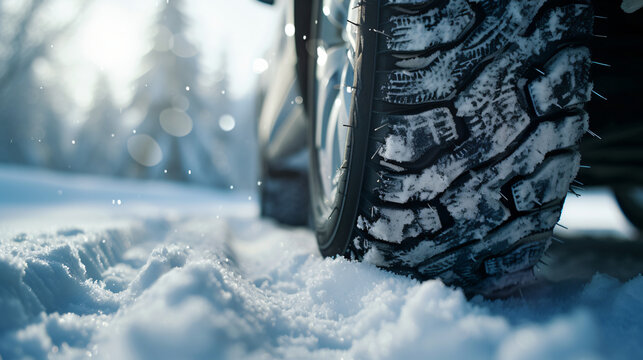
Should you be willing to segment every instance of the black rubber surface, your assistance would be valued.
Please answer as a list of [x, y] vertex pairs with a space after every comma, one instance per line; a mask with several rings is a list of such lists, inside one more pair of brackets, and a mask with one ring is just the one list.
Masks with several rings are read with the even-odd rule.
[[308, 179], [307, 174], [303, 172], [291, 171], [292, 172], [270, 173], [266, 172], [262, 178], [259, 188], [261, 216], [271, 218], [282, 224], [294, 226], [304, 226], [308, 224], [310, 211], [309, 213]]
[[594, 27], [596, 36], [592, 38], [590, 46], [594, 63], [592, 67], [592, 76], [594, 83], [594, 89], [601, 97], [596, 96], [587, 108], [592, 120], [590, 128], [597, 136], [586, 136], [581, 143], [580, 151], [583, 156], [583, 162], [592, 167], [581, 169], [578, 179], [587, 186], [610, 186], [614, 187], [633, 186], [643, 186], [643, 100], [643, 35], [643, 10], [628, 14], [621, 9], [621, 1], [605, 0], [593, 0], [596, 18]]
[[620, 207], [623, 212], [631, 223], [641, 231], [643, 230], [643, 202], [640, 195], [636, 197], [637, 189], [640, 193], [641, 186], [640, 188], [623, 186], [614, 188], [614, 193]]

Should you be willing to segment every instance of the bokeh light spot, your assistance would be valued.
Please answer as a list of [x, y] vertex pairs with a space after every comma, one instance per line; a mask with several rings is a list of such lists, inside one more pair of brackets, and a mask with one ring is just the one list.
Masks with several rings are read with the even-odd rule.
[[127, 148], [131, 157], [141, 165], [149, 167], [154, 166], [160, 163], [163, 157], [161, 148], [157, 142], [153, 138], [148, 135], [143, 134], [139, 134], [130, 137], [127, 142]]
[[290, 37], [294, 36], [295, 32], [295, 28], [294, 24], [289, 23], [287, 24], [286, 24], [284, 29], [286, 36]]
[[162, 111], [160, 115], [160, 124], [164, 131], [171, 135], [178, 137], [182, 137], [188, 135], [192, 130], [193, 126], [193, 122], [189, 115], [180, 109], [176, 108], [169, 108]]
[[219, 120], [219, 125], [222, 130], [228, 132], [234, 129], [236, 125], [235, 118], [228, 114], [224, 114], [226, 115], [221, 116]]
[[266, 71], [269, 67], [269, 65], [268, 61], [262, 58], [256, 58], [253, 62], [253, 64], [252, 68], [254, 73], [259, 74], [260, 74]]

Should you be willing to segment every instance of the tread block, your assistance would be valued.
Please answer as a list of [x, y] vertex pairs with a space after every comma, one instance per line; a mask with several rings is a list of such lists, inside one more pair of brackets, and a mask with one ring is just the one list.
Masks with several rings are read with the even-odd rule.
[[538, 281], [532, 269], [530, 268], [518, 272], [498, 275], [486, 278], [470, 288], [470, 291], [486, 296], [500, 297], [511, 293], [517, 287], [523, 286]]
[[[463, 197], [457, 193], [462, 193], [472, 197], [473, 192], [480, 192], [484, 179], [491, 180], [497, 175], [501, 178], [506, 178], [514, 168], [516, 174], [527, 174], [543, 161], [545, 156], [548, 152], [573, 146], [578, 142], [587, 129], [587, 114], [570, 116], [559, 122], [542, 122], [530, 135], [504, 162], [493, 171], [501, 171], [503, 175], [491, 173], [486, 174], [480, 173], [474, 174], [475, 179], [468, 181], [464, 188], [453, 189], [440, 201], [448, 207], [451, 207], [450, 212], [455, 216], [474, 216], [465, 214], [468, 210], [464, 207], [472, 202], [464, 198], [460, 204], [458, 199]], [[384, 191], [379, 194], [382, 199], [387, 201], [403, 203], [409, 199], [432, 200], [442, 190], [447, 189], [456, 176], [448, 173], [437, 173], [435, 165], [424, 170], [421, 174], [387, 174], [382, 176]], [[489, 198], [501, 197], [499, 189], [491, 188], [487, 185], [485, 190], [490, 192], [484, 197]]]
[[[478, 259], [483, 259], [505, 251], [520, 241], [527, 240], [545, 242], [551, 236], [551, 230], [559, 219], [562, 206], [557, 206], [514, 219], [503, 225], [480, 241], [475, 242], [445, 256], [456, 256], [458, 266], [464, 268], [470, 267], [478, 262]], [[421, 269], [425, 264], [437, 263], [440, 258], [440, 254], [444, 253], [458, 245], [473, 241], [466, 233], [460, 233], [455, 229], [444, 233], [444, 239], [425, 240], [413, 248], [402, 252], [402, 256], [397, 255], [398, 259], [393, 256], [387, 258], [387, 262], [398, 266], [411, 267], [420, 266]], [[382, 253], [387, 254], [387, 249], [382, 248]], [[443, 272], [449, 269], [445, 268], [439, 271]], [[420, 271], [422, 275], [431, 276]], [[447, 237], [450, 241], [443, 241]]]
[[584, 47], [564, 49], [560, 52], [545, 65], [544, 74], [528, 84], [528, 90], [535, 110], [538, 116], [544, 116], [563, 109], [581, 105], [591, 99], [592, 84], [590, 78], [590, 71], [591, 65], [589, 48]]
[[388, 133], [384, 140], [383, 146], [379, 149], [378, 153], [383, 159], [401, 162], [415, 162], [430, 150], [455, 140], [458, 139], [458, 136], [455, 123], [452, 115], [448, 108], [438, 108], [429, 110], [419, 114], [409, 115], [386, 115], [382, 116], [381, 123], [388, 124]]
[[431, 233], [440, 229], [441, 225], [438, 213], [434, 208], [426, 208], [414, 210], [407, 209], [374, 208], [373, 213], [374, 220], [370, 220], [365, 216], [361, 214], [358, 218], [357, 227], [379, 240], [400, 244], [404, 239], [418, 236], [424, 233]]
[[[519, 1], [511, 2], [512, 6], [506, 6], [506, 1], [502, 0], [486, 1], [488, 12], [480, 25], [460, 44], [452, 49], [436, 52], [427, 56], [420, 56], [415, 59], [402, 61], [400, 65], [411, 62], [424, 68], [417, 70], [396, 70], [381, 75], [377, 82], [380, 84], [376, 97], [393, 104], [420, 104], [448, 99], [452, 97], [458, 85], [472, 70], [483, 62], [491, 55], [500, 51], [512, 42], [516, 41], [521, 33], [526, 29], [544, 1]], [[560, 30], [556, 29], [556, 36], [560, 36]]]
[[[511, 212], [501, 204], [501, 187], [513, 178], [530, 174], [544, 161], [547, 153], [560, 149], [571, 147], [583, 136], [587, 125], [586, 117], [580, 116], [572, 116], [559, 123], [546, 122], [541, 123], [528, 139], [512, 154], [496, 164], [476, 172], [472, 172], [471, 177], [461, 185], [448, 190], [439, 200], [446, 207], [456, 223], [463, 223], [464, 228], [459, 229], [475, 238], [482, 238], [493, 228], [509, 218]], [[566, 164], [566, 168], [575, 167], [571, 164]], [[544, 178], [551, 174], [542, 173]], [[569, 162], [572, 158], [563, 158]]]
[[568, 190], [570, 182], [574, 179], [579, 169], [580, 155], [577, 153], [558, 156], [547, 160], [534, 174], [527, 178], [519, 181], [512, 185], [511, 190], [516, 209], [519, 211], [528, 211], [539, 207], [549, 202], [564, 199]]
[[514, 22], [498, 23], [497, 14], [488, 16], [484, 21], [483, 25], [462, 44], [450, 50], [438, 51], [427, 56], [401, 60], [396, 64], [404, 70], [391, 71], [379, 76], [378, 98], [394, 104], [418, 104], [449, 99], [463, 79], [477, 66], [490, 57], [493, 53], [501, 50], [514, 41], [522, 51], [530, 51], [535, 54], [540, 54], [548, 43], [566, 37], [573, 37], [584, 34], [587, 24], [591, 24], [591, 7], [577, 4], [551, 10], [548, 20], [540, 23], [540, 29], [527, 39], [519, 37], [526, 27], [525, 17], [534, 15], [534, 8], [526, 6], [520, 11], [512, 10]]
[[449, 190], [440, 197], [440, 201], [447, 209], [456, 223], [448, 231], [439, 234], [431, 241], [440, 243], [453, 241], [464, 242], [473, 239], [482, 239], [490, 231], [508, 218], [511, 214], [500, 202], [500, 189], [505, 182], [517, 176], [524, 176], [531, 173], [544, 161], [546, 154], [552, 151], [573, 146], [580, 140], [587, 128], [587, 115], [568, 116], [560, 122], [546, 122], [540, 123], [527, 139], [510, 155], [498, 163], [477, 172], [472, 173], [470, 178], [460, 185]]
[[421, 266], [417, 270], [424, 276], [431, 278], [437, 277], [449, 270], [455, 265], [458, 260], [458, 254], [450, 254], [446, 256], [437, 260]]
[[531, 66], [528, 59], [545, 51], [548, 46], [553, 47], [552, 42], [562, 34], [550, 31], [548, 23], [549, 19], [560, 19], [560, 26], [568, 31], [564, 36], [572, 36], [580, 31], [575, 22], [564, 23], [565, 15], [573, 16], [580, 10], [580, 16], [589, 17], [591, 22], [591, 9], [584, 5], [574, 5], [550, 10], [549, 16], [542, 19], [540, 26], [530, 37], [517, 40], [520, 44], [500, 57], [486, 68], [459, 97], [455, 102], [458, 111], [456, 115], [463, 118], [471, 136], [458, 145], [452, 152], [443, 155], [419, 174], [398, 175], [382, 173], [384, 179], [376, 191], [380, 199], [397, 203], [405, 203], [411, 200], [430, 200], [448, 188], [455, 179], [469, 169], [503, 152], [528, 126], [532, 121], [518, 94], [522, 92], [519, 85], [520, 79], [518, 74]]
[[427, 5], [435, 1], [436, 0], [386, 0], [384, 4], [387, 5]]
[[393, 16], [380, 29], [389, 36], [385, 38], [385, 46], [387, 50], [405, 52], [425, 50], [434, 46], [455, 41], [475, 22], [475, 14], [466, 0], [455, 0], [449, 2], [445, 7], [433, 8], [422, 14], [405, 14]]
[[509, 253], [501, 256], [491, 258], [484, 261], [484, 267], [487, 274], [492, 275], [517, 272], [531, 267], [537, 263], [547, 248], [547, 242], [531, 242], [520, 246]]
[[[419, 266], [419, 272], [428, 278], [436, 276], [449, 270], [459, 273], [471, 272], [471, 268], [484, 264], [483, 259], [491, 257], [515, 246], [521, 241], [526, 243], [543, 244], [543, 253], [548, 248], [551, 235], [551, 229], [558, 220], [561, 207], [556, 207], [536, 213], [521, 217], [506, 224], [501, 227], [482, 241], [477, 242], [441, 257], [435, 257]], [[480, 279], [470, 279], [471, 283]], [[450, 259], [443, 262], [442, 259]], [[441, 266], [449, 263], [449, 266]]]

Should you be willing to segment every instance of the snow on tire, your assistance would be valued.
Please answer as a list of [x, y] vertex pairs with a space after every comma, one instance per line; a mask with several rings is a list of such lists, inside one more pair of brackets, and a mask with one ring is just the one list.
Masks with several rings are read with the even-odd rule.
[[[368, 123], [368, 155], [363, 166], [363, 180], [351, 238], [346, 240], [344, 255], [421, 279], [440, 278], [446, 283], [463, 287], [467, 292], [494, 295], [504, 293], [534, 278], [533, 269], [549, 246], [552, 230], [558, 220], [567, 190], [579, 167], [578, 142], [586, 131], [588, 118], [582, 106], [590, 99], [592, 87], [589, 77], [590, 60], [587, 45], [591, 35], [593, 15], [589, 1], [500, 0], [493, 1], [463, 0], [437, 1], [403, 0], [383, 0], [378, 2], [360, 2], [362, 42], [356, 51], [356, 59], [368, 53], [367, 46], [376, 46], [374, 69], [357, 68], [356, 95], [353, 116], [357, 125]], [[370, 108], [366, 111], [359, 101], [359, 96], [370, 96]], [[374, 13], [378, 16], [376, 26], [372, 26]]]

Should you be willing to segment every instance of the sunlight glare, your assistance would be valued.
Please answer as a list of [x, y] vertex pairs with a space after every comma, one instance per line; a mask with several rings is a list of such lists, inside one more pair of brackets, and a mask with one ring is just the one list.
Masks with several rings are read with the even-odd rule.
[[117, 75], [131, 74], [139, 62], [143, 41], [140, 28], [133, 26], [135, 20], [129, 12], [116, 6], [106, 4], [102, 4], [93, 8], [83, 25], [82, 51], [84, 56], [109, 75]]

